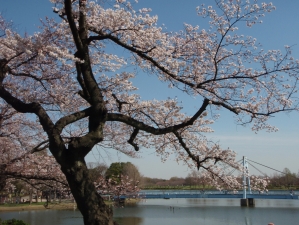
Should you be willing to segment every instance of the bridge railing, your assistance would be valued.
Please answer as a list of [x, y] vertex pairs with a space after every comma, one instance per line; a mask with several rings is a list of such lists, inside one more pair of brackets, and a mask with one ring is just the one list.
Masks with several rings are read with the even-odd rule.
[[[142, 191], [141, 193], [123, 196], [120, 197], [123, 198], [138, 198], [153, 199], [157, 199], [184, 198], [239, 198], [241, 199], [243, 195], [242, 191], [237, 191], [233, 192], [227, 191], [189, 191], [191, 192], [185, 191], [160, 191], [162, 192], [156, 191], [150, 192], [146, 191]], [[294, 192], [284, 191], [270, 191], [268, 192], [256, 192], [248, 193], [248, 198], [267, 199], [298, 199], [298, 193]]]

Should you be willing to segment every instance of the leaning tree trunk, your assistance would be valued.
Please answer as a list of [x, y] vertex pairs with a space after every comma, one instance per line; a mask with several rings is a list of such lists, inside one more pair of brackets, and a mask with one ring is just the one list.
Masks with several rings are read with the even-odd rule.
[[80, 210], [83, 216], [84, 222], [85, 225], [113, 225], [113, 212], [111, 208], [105, 204], [103, 199], [98, 193], [93, 183], [90, 178], [89, 172], [86, 165], [84, 159], [78, 160], [70, 160], [69, 158], [68, 162], [62, 163], [61, 168], [67, 179], [69, 186], [77, 204], [78, 209]]

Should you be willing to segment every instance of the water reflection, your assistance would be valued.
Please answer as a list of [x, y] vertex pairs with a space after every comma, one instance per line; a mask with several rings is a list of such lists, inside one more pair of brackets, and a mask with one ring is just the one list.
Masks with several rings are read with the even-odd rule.
[[136, 225], [142, 225], [143, 219], [139, 217], [117, 217], [116, 216], [115, 221], [121, 225], [127, 225], [125, 224]]
[[[217, 224], [226, 225], [266, 225], [270, 222], [272, 222], [276, 225], [285, 225], [287, 220], [287, 224], [298, 224], [299, 218], [299, 200], [256, 200], [256, 207], [240, 207], [240, 199], [179, 199], [157, 200], [149, 200], [139, 203], [135, 212], [134, 208], [128, 208], [115, 211], [115, 216], [122, 215], [120, 216], [135, 217], [141, 217], [143, 222], [139, 225], [155, 225], [159, 224], [168, 225], [196, 224], [205, 225], [213, 225]], [[125, 223], [125, 222], [120, 225], [130, 225], [130, 223]]]
[[[299, 224], [299, 200], [266, 200], [256, 199], [256, 207], [239, 207], [240, 199], [234, 199], [153, 199], [151, 200], [145, 200], [135, 205], [130, 205], [123, 208], [114, 208], [114, 212], [115, 220], [121, 225], [187, 225], [191, 224], [204, 225], [267, 225], [270, 221], [276, 225]], [[0, 212], [0, 218], [5, 220], [14, 218], [23, 220], [32, 225], [83, 225], [83, 220], [79, 211], [63, 210], [42, 210], [40, 211], [2, 212]]]

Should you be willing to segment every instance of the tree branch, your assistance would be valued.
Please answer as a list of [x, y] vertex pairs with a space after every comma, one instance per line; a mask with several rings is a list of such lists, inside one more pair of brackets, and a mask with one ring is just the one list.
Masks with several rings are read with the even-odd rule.
[[90, 114], [92, 109], [90, 107], [81, 111], [77, 112], [74, 113], [61, 118], [55, 123], [55, 129], [57, 129], [60, 134], [64, 128], [68, 125], [81, 119], [88, 117]]
[[[196, 87], [196, 85], [181, 78], [174, 74], [166, 68], [158, 63], [158, 62], [151, 57], [146, 54], [156, 48], [155, 46], [150, 49], [145, 51], [139, 50], [134, 47], [127, 44], [123, 42], [118, 38], [110, 34], [105, 34], [100, 31], [98, 31], [95, 29], [90, 27], [89, 30], [90, 30], [98, 34], [99, 34], [97, 40], [100, 40], [109, 39], [120, 46], [132, 52], [137, 54], [141, 58], [146, 60], [153, 64], [153, 65], [161, 71], [169, 76], [175, 80], [187, 85], [191, 87]], [[95, 36], [92, 40], [96, 40]]]
[[133, 146], [135, 150], [135, 151], [139, 151], [139, 147], [138, 144], [134, 143], [134, 141], [137, 136], [139, 132], [139, 129], [135, 128], [133, 132], [134, 133], [132, 133], [130, 138], [127, 142]]
[[176, 125], [163, 128], [157, 128], [150, 126], [131, 117], [125, 115], [113, 113], [108, 113], [107, 116], [107, 121], [119, 121], [136, 128], [140, 130], [142, 130], [152, 134], [157, 135], [165, 134], [176, 131], [179, 129], [192, 125], [205, 110], [209, 103], [209, 99], [205, 99], [200, 109], [195, 113], [193, 117], [192, 117], [188, 120]]
[[83, 49], [83, 45], [80, 38], [79, 33], [77, 29], [76, 23], [75, 23], [72, 10], [72, 1], [70, 0], [65, 0], [64, 2], [65, 10], [68, 22], [73, 35], [74, 41], [78, 50], [82, 53]]
[[236, 114], [238, 114], [240, 112], [240, 108], [238, 107], [233, 107], [229, 105], [224, 103], [225, 102], [211, 101], [210, 102], [211, 104], [221, 106], [227, 109]]
[[2, 172], [0, 171], [1, 172], [0, 175], [7, 176], [9, 178], [14, 178], [30, 180], [36, 180], [51, 181], [55, 181], [60, 183], [66, 186], [68, 186], [68, 184], [67, 183], [62, 181], [59, 179], [47, 176], [33, 175], [27, 175], [21, 174], [17, 172], [13, 172], [5, 171]]
[[122, 109], [122, 105], [125, 104], [129, 104], [127, 102], [121, 101], [119, 100], [115, 94], [112, 94], [112, 96], [118, 104], [118, 108], [120, 113]]
[[30, 153], [33, 153], [42, 151], [48, 148], [49, 146], [49, 140], [46, 140], [40, 143], [31, 150]]

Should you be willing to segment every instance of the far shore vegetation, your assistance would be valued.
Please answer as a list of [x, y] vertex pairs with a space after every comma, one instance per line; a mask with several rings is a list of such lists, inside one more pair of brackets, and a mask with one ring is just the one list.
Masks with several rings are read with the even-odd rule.
[[[190, 190], [207, 191], [216, 190], [216, 188], [210, 185], [201, 175], [198, 171], [192, 171], [186, 178], [174, 177], [169, 178], [171, 179], [151, 178], [142, 176], [139, 172], [137, 167], [128, 162], [119, 167], [120, 163], [112, 163], [110, 167], [102, 165], [89, 165], [94, 180], [99, 176], [105, 176], [107, 180], [111, 177], [124, 177], [124, 175], [129, 176], [138, 187], [138, 191], [147, 190], [161, 190], [165, 191], [172, 190]], [[27, 185], [20, 181], [15, 181], [13, 189], [3, 189], [0, 192], [0, 211], [11, 211], [57, 209], [76, 209], [77, 205], [71, 197], [65, 199], [59, 190], [51, 190], [44, 187], [35, 190], [31, 188], [27, 189]], [[268, 176], [269, 183], [267, 189], [270, 190], [299, 190], [299, 174], [292, 173], [288, 168], [285, 168], [282, 173]], [[107, 193], [102, 195], [106, 203], [111, 205], [114, 204], [112, 196], [115, 196], [115, 193]], [[125, 204], [135, 204], [139, 198], [126, 200]], [[228, 186], [223, 186], [222, 190], [230, 190]]]

